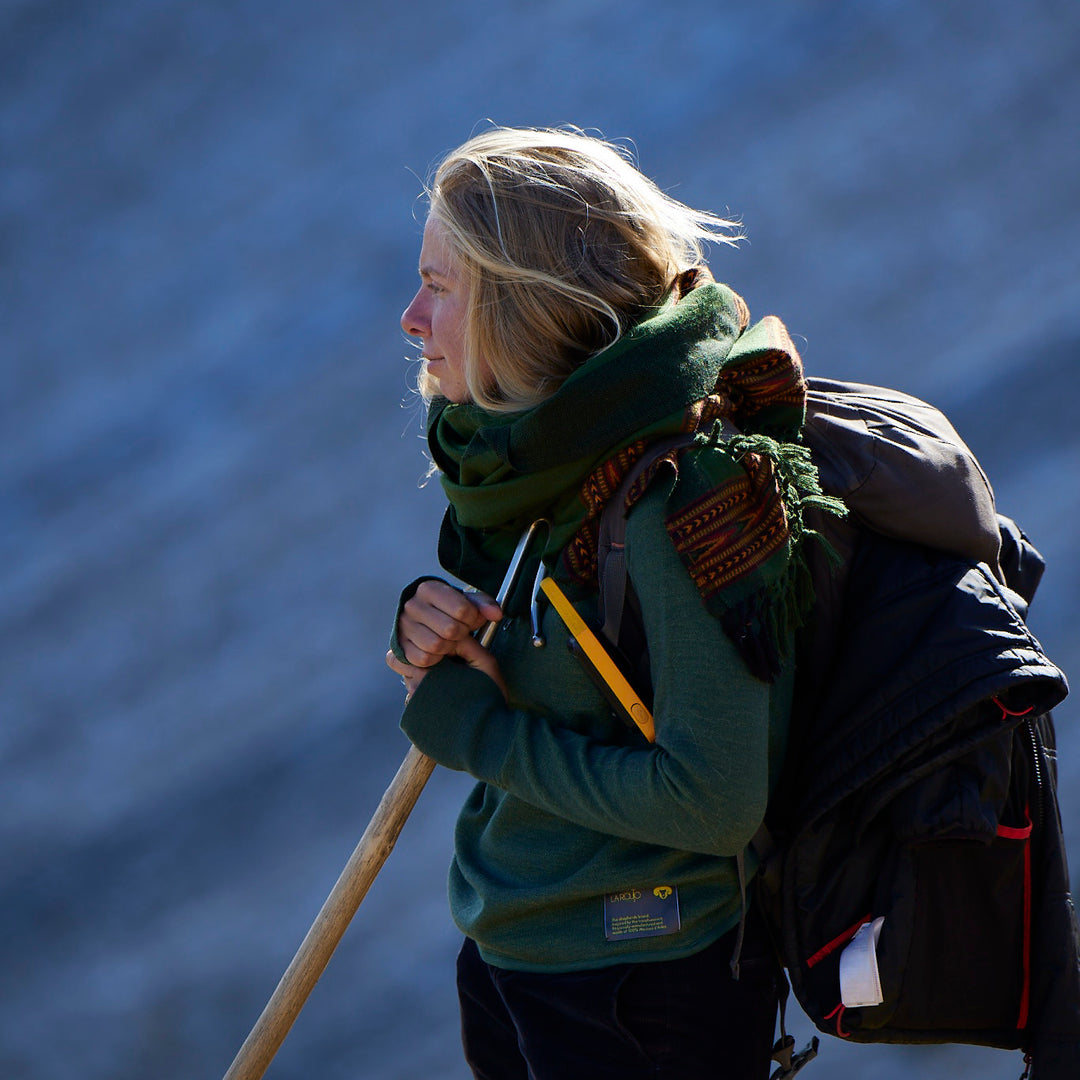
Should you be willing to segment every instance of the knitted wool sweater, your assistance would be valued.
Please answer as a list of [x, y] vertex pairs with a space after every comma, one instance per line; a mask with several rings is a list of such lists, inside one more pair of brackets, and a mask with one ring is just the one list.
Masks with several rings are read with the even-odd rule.
[[[664, 527], [666, 485], [658, 480], [635, 506], [628, 519], [627, 562], [643, 611], [655, 690], [656, 743], [652, 744], [617, 720], [568, 647], [568, 633], [556, 612], [540, 600], [545, 647], [534, 648], [525, 597], [508, 603], [508, 617], [491, 645], [510, 689], [509, 702], [487, 676], [449, 659], [430, 670], [404, 709], [401, 727], [415, 745], [446, 767], [467, 772], [479, 780], [458, 816], [449, 884], [451, 911], [458, 927], [477, 942], [484, 960], [498, 967], [530, 971], [570, 971], [634, 960], [674, 959], [703, 949], [739, 922], [740, 896], [735, 858], [756, 831], [782, 760], [791, 703], [791, 665], [772, 684], [754, 678], [715, 618], [707, 612]], [[616, 934], [604, 898], [650, 894], [670, 890], [663, 933]], [[575, 602], [584, 617], [595, 618], [595, 597]]]

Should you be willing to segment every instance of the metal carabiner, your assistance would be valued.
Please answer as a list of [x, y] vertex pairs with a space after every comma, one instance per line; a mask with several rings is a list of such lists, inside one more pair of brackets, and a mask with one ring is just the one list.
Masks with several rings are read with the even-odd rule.
[[[546, 518], [540, 518], [530, 524], [519, 540], [499, 590], [496, 601], [500, 607], [504, 605], [517, 580], [531, 544], [539, 529], [545, 527], [550, 535], [551, 524]], [[478, 641], [485, 647], [489, 646], [499, 625], [498, 621], [493, 620], [485, 625], [478, 633]], [[538, 571], [537, 584], [542, 576]], [[534, 636], [536, 631], [534, 612]]]

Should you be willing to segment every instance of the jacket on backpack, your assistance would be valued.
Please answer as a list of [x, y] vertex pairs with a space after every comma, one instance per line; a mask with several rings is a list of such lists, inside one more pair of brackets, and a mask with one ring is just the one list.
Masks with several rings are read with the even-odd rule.
[[[797, 997], [818, 1025], [857, 1041], [965, 1042], [1034, 1050], [1037, 1076], [1073, 1075], [1080, 1056], [1080, 950], [1056, 805], [1052, 726], [1046, 713], [1068, 692], [1062, 674], [1045, 656], [1022, 619], [1041, 571], [1041, 559], [1010, 521], [1001, 518], [1003, 543], [997, 567], [850, 528], [844, 578], [834, 585], [846, 599], [835, 608], [827, 636], [814, 634], [812, 658], [804, 658], [793, 726], [792, 768], [770, 810], [770, 824], [783, 840], [784, 858], [762, 877], [762, 891], [784, 933], [781, 948]], [[855, 928], [886, 911], [877, 950], [884, 1004], [845, 1009], [839, 992], [839, 959]]]

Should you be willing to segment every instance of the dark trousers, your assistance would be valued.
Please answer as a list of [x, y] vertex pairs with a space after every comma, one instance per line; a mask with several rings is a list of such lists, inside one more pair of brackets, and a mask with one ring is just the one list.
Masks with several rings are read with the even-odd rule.
[[768, 1080], [778, 999], [777, 967], [770, 947], [755, 918], [748, 923], [738, 982], [732, 978], [729, 966], [735, 931], [695, 955], [679, 960], [635, 963], [566, 974], [541, 974], [510, 971], [486, 965], [473, 942], [467, 938], [458, 959], [458, 985], [465, 1056], [477, 1080], [705, 1080]]

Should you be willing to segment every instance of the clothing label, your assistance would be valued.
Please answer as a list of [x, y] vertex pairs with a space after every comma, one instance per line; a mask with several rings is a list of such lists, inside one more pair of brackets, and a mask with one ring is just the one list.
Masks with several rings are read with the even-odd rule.
[[839, 970], [842, 1003], [846, 1007], [857, 1007], [874, 1006], [883, 1003], [876, 949], [884, 920], [883, 916], [861, 926], [851, 941], [841, 953]]
[[677, 932], [680, 928], [680, 919], [677, 887], [665, 885], [660, 885], [650, 888], [635, 888], [604, 895], [604, 923], [606, 940], [613, 941], [658, 936]]

